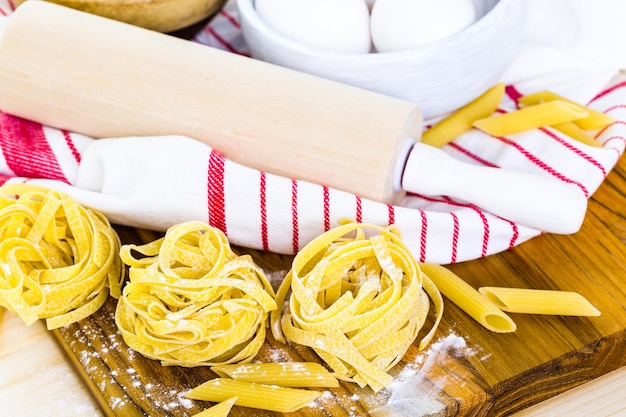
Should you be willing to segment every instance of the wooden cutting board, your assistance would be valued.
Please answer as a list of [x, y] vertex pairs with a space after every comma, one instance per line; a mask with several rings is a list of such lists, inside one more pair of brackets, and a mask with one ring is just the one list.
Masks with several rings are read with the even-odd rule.
[[[399, 365], [392, 370], [395, 380], [391, 387], [377, 394], [345, 382], [338, 389], [326, 389], [318, 400], [293, 415], [306, 416], [505, 416], [626, 365], [626, 170], [626, 160], [622, 159], [590, 201], [587, 217], [580, 232], [568, 236], [543, 235], [503, 253], [449, 267], [474, 286], [507, 286], [578, 291], [603, 312], [600, 317], [589, 318], [523, 315], [511, 315], [519, 327], [513, 334], [495, 334], [484, 329], [452, 304], [447, 302], [443, 321], [432, 344], [423, 353], [412, 347]], [[163, 367], [157, 362], [146, 359], [126, 346], [114, 324], [115, 300], [111, 299], [92, 317], [54, 332], [107, 416], [191, 416], [212, 404], [184, 399], [184, 392], [215, 376], [206, 368]], [[261, 361], [320, 361], [308, 348], [281, 345], [269, 337], [257, 358]], [[238, 248], [242, 252], [250, 253], [273, 280], [280, 280], [289, 268], [291, 257]], [[123, 242], [148, 242], [160, 236], [154, 232], [118, 227]], [[234, 406], [233, 416], [270, 416], [276, 414]]]

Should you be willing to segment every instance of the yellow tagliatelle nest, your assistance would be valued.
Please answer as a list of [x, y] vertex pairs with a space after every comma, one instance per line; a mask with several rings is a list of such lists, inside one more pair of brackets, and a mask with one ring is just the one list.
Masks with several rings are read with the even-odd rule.
[[28, 326], [41, 318], [46, 319], [48, 329], [57, 328], [85, 318], [100, 308], [110, 293], [113, 297], [119, 297], [123, 272], [123, 266], [118, 256], [120, 246], [119, 238], [106, 219], [98, 212], [83, 207], [70, 197], [61, 193], [29, 184], [6, 184], [0, 188], [0, 305], [17, 314]]
[[[130, 282], [125, 286], [116, 310], [116, 323], [127, 345], [147, 357], [159, 360], [165, 365], [195, 366], [247, 362], [251, 361], [264, 343], [269, 312], [276, 309], [274, 292], [267, 277], [248, 255], [238, 256], [232, 252], [226, 237], [221, 231], [201, 222], [188, 222], [174, 226], [168, 230], [163, 238], [142, 246], [124, 245], [120, 253], [123, 262], [130, 266], [129, 273]], [[131, 251], [139, 252], [145, 257], [135, 258]]]
[[425, 321], [430, 305], [427, 292], [435, 304], [437, 315], [435, 326], [422, 340], [420, 349], [430, 340], [442, 314], [443, 302], [440, 293], [428, 277], [421, 273], [418, 264], [400, 238], [397, 230], [392, 227], [383, 228], [372, 225], [349, 223], [330, 230], [312, 241], [296, 255], [292, 268], [278, 290], [277, 303], [281, 305], [291, 290], [288, 303], [282, 312], [273, 312], [271, 322], [273, 335], [283, 342], [287, 339], [295, 343], [311, 347], [334, 371], [338, 378], [356, 382], [361, 386], [369, 385], [375, 392], [391, 383], [392, 378], [386, 371], [399, 362], [417, 336]]

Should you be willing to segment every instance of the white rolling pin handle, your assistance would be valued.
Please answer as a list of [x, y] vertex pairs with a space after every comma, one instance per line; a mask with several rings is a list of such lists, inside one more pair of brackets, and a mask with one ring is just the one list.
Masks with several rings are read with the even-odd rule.
[[417, 143], [409, 154], [402, 179], [403, 188], [407, 191], [430, 196], [443, 195], [473, 204], [488, 212], [516, 223], [551, 233], [564, 234], [574, 233], [580, 229], [587, 209], [587, 199], [582, 191], [576, 186], [559, 180], [527, 173], [470, 164], [457, 160], [440, 149], [425, 144]]

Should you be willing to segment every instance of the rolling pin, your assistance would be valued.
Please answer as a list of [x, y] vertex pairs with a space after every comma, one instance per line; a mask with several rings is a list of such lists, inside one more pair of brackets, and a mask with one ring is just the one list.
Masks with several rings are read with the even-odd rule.
[[516, 223], [555, 233], [572, 233], [578, 230], [584, 218], [587, 200], [577, 187], [554, 179], [501, 169], [475, 166], [457, 161], [441, 150], [419, 143], [422, 127], [421, 111], [415, 104], [216, 49], [43, 1], [28, 1], [20, 6], [9, 19], [0, 39], [0, 110], [46, 125], [87, 135], [95, 138], [134, 136], [183, 135], [204, 142], [237, 163], [274, 174], [325, 185], [377, 201], [393, 204], [402, 200], [405, 190], [426, 195], [444, 195], [463, 200]]

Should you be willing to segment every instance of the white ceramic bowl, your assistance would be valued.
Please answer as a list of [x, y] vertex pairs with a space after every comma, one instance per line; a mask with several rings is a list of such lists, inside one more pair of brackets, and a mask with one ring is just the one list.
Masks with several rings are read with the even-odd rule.
[[243, 35], [252, 57], [257, 59], [392, 96], [416, 103], [422, 108], [425, 119], [440, 116], [455, 110], [469, 102], [497, 83], [521, 47], [527, 8], [527, 2], [523, 0], [474, 0], [479, 18], [473, 25], [451, 36], [418, 48], [396, 52], [359, 54], [347, 54], [319, 51], [287, 39], [268, 26], [255, 12], [253, 0], [237, 0]]

